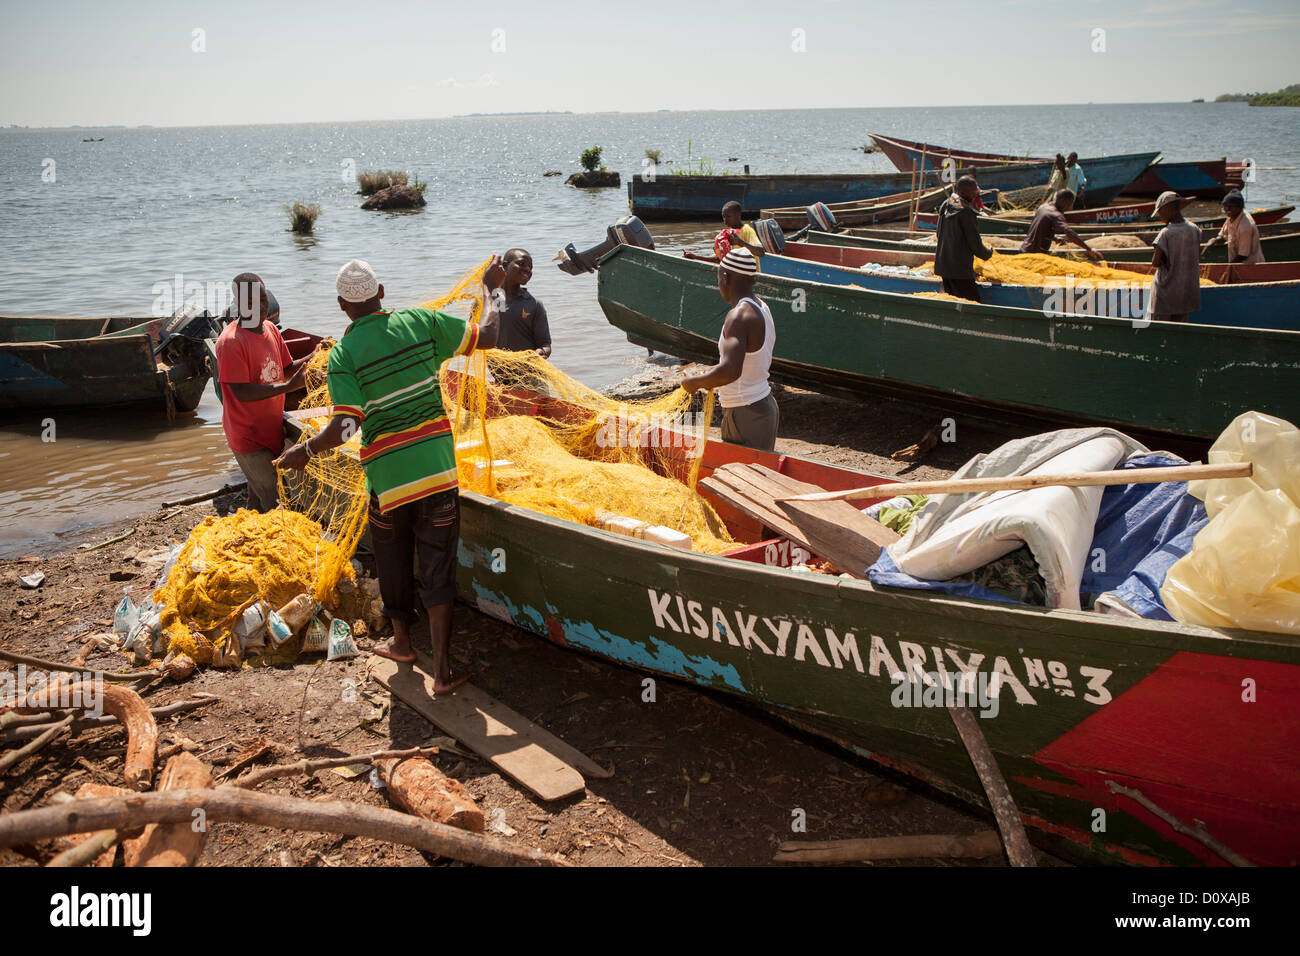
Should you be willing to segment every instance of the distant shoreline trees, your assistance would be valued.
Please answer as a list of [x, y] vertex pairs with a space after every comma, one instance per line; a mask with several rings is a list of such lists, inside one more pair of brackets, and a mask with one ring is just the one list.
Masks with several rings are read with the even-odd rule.
[[1215, 102], [1244, 102], [1252, 106], [1283, 106], [1300, 107], [1300, 84], [1292, 84], [1280, 90], [1270, 93], [1232, 93], [1222, 94], [1215, 98]]

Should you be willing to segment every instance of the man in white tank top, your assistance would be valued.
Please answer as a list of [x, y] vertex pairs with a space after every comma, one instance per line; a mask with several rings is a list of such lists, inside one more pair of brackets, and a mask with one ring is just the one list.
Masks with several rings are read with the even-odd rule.
[[733, 247], [718, 265], [718, 285], [721, 296], [731, 307], [724, 320], [718, 344], [720, 362], [702, 373], [685, 377], [681, 383], [686, 392], [716, 388], [723, 410], [722, 440], [761, 450], [774, 450], [779, 422], [779, 411], [769, 383], [769, 373], [775, 342], [775, 326], [768, 306], [752, 293], [757, 270], [754, 256], [747, 249]]

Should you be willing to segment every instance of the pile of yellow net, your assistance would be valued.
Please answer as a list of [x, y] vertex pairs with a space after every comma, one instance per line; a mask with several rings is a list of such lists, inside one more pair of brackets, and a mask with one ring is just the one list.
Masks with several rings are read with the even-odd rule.
[[[977, 280], [1006, 285], [1042, 286], [1049, 281], [1073, 277], [1075, 288], [1104, 288], [1151, 284], [1153, 276], [1092, 262], [1070, 260], [1053, 255], [1030, 253], [1003, 256], [995, 251], [990, 260], [976, 261], [974, 265]], [[1200, 281], [1202, 286], [1215, 285], [1213, 281], [1203, 277]], [[931, 262], [924, 266], [932, 270], [935, 263]]]
[[[159, 618], [167, 651], [187, 654], [198, 664], [210, 663], [214, 650], [225, 651], [232, 629], [245, 609], [260, 599], [276, 610], [303, 593], [312, 591], [324, 568], [341, 565], [350, 577], [352, 572], [342, 545], [325, 537], [320, 524], [304, 514], [281, 508], [265, 514], [242, 509], [227, 517], [208, 516], [192, 531], [163, 585], [154, 593], [153, 600], [164, 608]], [[332, 606], [338, 596], [332, 589], [330, 594], [316, 596]]]

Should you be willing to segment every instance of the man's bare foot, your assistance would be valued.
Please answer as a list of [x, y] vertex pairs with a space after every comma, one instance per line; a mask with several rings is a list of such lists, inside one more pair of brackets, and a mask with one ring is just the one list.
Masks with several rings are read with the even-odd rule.
[[472, 675], [468, 673], [464, 674], [456, 674], [454, 673], [450, 675], [450, 680], [445, 683], [435, 679], [434, 686], [435, 693], [449, 693], [468, 681]]
[[405, 652], [395, 647], [395, 638], [390, 638], [372, 648], [372, 653], [397, 662], [409, 664], [415, 662], [418, 657], [407, 641]]

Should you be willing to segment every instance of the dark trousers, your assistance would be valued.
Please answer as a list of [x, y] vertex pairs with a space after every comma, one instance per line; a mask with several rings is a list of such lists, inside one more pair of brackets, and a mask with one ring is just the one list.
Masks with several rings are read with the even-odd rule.
[[942, 291], [947, 294], [976, 302], [981, 302], [978, 284], [974, 279], [956, 279], [942, 278]]
[[380, 513], [377, 499], [372, 493], [368, 518], [372, 548], [377, 568], [384, 613], [389, 619], [411, 622], [418, 616], [415, 601], [415, 561], [418, 554], [419, 574], [418, 598], [426, 609], [453, 602], [456, 595], [455, 579], [460, 517], [458, 489], [452, 489], [401, 506], [385, 514]]

